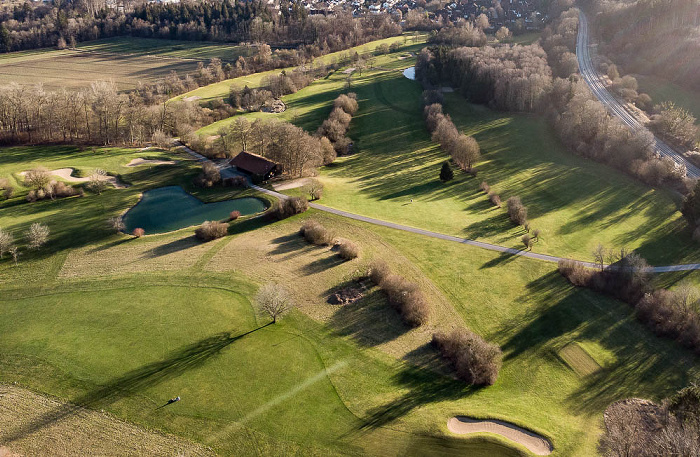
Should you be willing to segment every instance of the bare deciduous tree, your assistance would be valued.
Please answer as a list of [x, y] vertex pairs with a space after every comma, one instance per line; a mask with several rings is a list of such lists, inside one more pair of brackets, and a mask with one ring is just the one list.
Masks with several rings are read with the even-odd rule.
[[40, 223], [33, 223], [27, 231], [26, 234], [28, 245], [30, 249], [38, 249], [44, 245], [48, 240], [50, 232], [49, 227]]
[[282, 316], [293, 308], [293, 302], [287, 290], [279, 284], [269, 283], [263, 286], [258, 292], [256, 298], [260, 311], [268, 315], [272, 318], [272, 322], [275, 323]]

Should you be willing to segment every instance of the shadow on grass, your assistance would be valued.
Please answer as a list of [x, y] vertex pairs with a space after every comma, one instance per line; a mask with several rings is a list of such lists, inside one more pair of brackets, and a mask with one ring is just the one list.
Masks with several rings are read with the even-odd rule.
[[361, 425], [360, 429], [371, 429], [384, 426], [408, 414], [415, 409], [431, 403], [457, 400], [475, 393], [479, 388], [467, 385], [462, 381], [439, 375], [429, 371], [410, 367], [398, 373], [395, 380], [397, 385], [408, 390], [405, 394], [383, 405], [371, 410]]
[[164, 256], [188, 249], [196, 246], [200, 244], [200, 242], [194, 235], [184, 238], [178, 239], [155, 247], [144, 253], [144, 257], [153, 258]]
[[483, 269], [492, 268], [500, 266], [505, 265], [515, 260], [519, 256], [513, 253], [509, 252], [501, 252], [498, 256], [487, 262], [482, 265], [479, 269]]
[[203, 365], [233, 343], [271, 324], [265, 325], [238, 335], [233, 335], [229, 332], [220, 333], [179, 349], [163, 360], [146, 365], [123, 375], [94, 390], [90, 391], [66, 404], [59, 407], [5, 437], [5, 442], [10, 443], [19, 440], [41, 429], [73, 415], [79, 412], [81, 408], [99, 409], [107, 407], [125, 397], [138, 394], [141, 390], [149, 388]]
[[500, 335], [511, 335], [502, 346], [505, 361], [520, 357], [535, 359], [554, 358], [559, 349], [571, 341], [591, 341], [608, 353], [608, 359], [599, 361], [603, 369], [583, 377], [579, 386], [566, 398], [572, 409], [581, 414], [598, 414], [614, 401], [633, 396], [657, 400], [671, 394], [688, 383], [697, 372], [698, 357], [672, 341], [656, 337], [634, 317], [634, 311], [629, 305], [586, 289], [570, 286], [555, 270], [527, 284], [528, 291], [519, 301], [537, 303], [536, 308], [523, 315], [518, 315], [502, 326], [489, 337], [495, 339]]
[[359, 344], [368, 347], [377, 346], [395, 339], [406, 333], [409, 329], [402, 321], [401, 316], [390, 307], [383, 292], [376, 288], [371, 290], [361, 299], [353, 303], [340, 306], [330, 319], [329, 324], [337, 336], [349, 336]]

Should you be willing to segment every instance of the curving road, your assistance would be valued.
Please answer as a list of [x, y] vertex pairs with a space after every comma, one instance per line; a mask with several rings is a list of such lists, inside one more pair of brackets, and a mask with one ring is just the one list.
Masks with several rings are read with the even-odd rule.
[[[585, 15], [582, 11], [579, 16], [579, 26], [577, 38], [576, 53], [581, 74], [593, 93], [608, 110], [632, 130], [636, 131], [648, 129], [622, 105], [607, 89], [593, 65], [590, 54], [589, 35], [588, 23]], [[694, 179], [700, 178], [700, 169], [688, 161], [680, 154], [660, 139], [654, 136], [654, 149], [661, 157], [670, 157], [677, 165], [685, 167], [687, 176]]]

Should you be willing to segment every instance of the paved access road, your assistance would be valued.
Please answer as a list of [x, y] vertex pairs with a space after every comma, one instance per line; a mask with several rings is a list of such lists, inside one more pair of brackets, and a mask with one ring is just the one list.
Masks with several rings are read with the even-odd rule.
[[[591, 59], [590, 52], [588, 23], [585, 14], [581, 12], [579, 18], [579, 26], [577, 40], [576, 53], [581, 74], [593, 93], [608, 110], [632, 130], [648, 130], [645, 126], [634, 116], [609, 92], [603, 83], [600, 74], [596, 71]], [[688, 177], [696, 179], [700, 177], [700, 169], [691, 163], [662, 140], [654, 136], [654, 149], [661, 157], [670, 157], [677, 165], [685, 166]]]

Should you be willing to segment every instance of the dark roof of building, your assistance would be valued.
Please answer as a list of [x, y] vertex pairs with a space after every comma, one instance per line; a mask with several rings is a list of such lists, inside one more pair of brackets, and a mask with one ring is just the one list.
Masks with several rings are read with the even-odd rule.
[[231, 165], [235, 166], [239, 169], [246, 172], [257, 175], [266, 175], [278, 165], [276, 163], [261, 156], [243, 151], [233, 158], [230, 162]]

